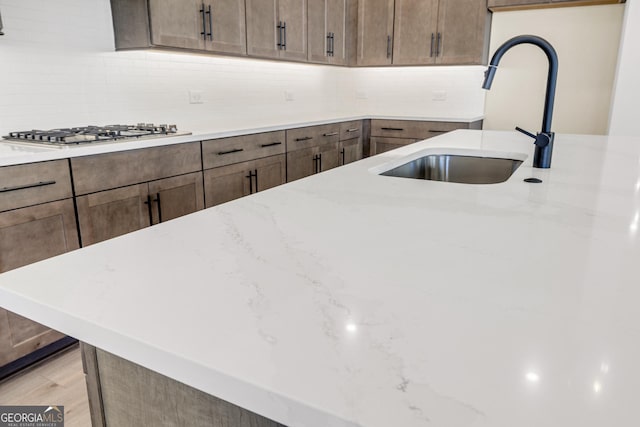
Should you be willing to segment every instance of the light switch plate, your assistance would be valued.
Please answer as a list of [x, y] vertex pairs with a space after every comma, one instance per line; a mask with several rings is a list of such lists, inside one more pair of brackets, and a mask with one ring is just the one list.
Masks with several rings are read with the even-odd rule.
[[190, 90], [189, 93], [189, 103], [192, 104], [200, 104], [204, 103], [204, 101], [203, 92], [198, 90]]
[[285, 91], [284, 93], [286, 102], [287, 101], [293, 101], [295, 100], [295, 96], [293, 92], [291, 91]]
[[432, 91], [432, 100], [435, 101], [446, 101], [447, 97], [447, 92], [443, 90], [435, 90], [437, 91]]

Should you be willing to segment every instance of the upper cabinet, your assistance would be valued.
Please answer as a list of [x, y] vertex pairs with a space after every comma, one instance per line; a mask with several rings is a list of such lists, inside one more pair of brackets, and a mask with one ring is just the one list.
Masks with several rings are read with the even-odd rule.
[[126, 49], [156, 47], [183, 49], [198, 51], [246, 55], [245, 0], [111, 0], [116, 45], [116, 49]]
[[247, 44], [248, 54], [252, 56], [307, 61], [307, 0], [246, 0]]
[[454, 64], [486, 64], [488, 55], [490, 22], [490, 17], [485, 0], [440, 0], [438, 8], [438, 30], [435, 42], [435, 63], [447, 65]]
[[[485, 0], [406, 0], [384, 1], [385, 5], [374, 5], [374, 0], [362, 0], [359, 4], [359, 38], [358, 65], [384, 65], [479, 64], [486, 63], [488, 51], [490, 17]], [[390, 15], [393, 19], [391, 24], [388, 23]], [[375, 40], [375, 46], [369, 43]], [[387, 35], [385, 44], [384, 31]]]
[[[487, 0], [191, 0], [111, 0], [116, 45], [118, 49], [162, 48], [187, 50], [192, 52], [246, 55], [254, 57], [339, 65], [376, 66], [385, 65], [485, 64], [488, 53], [488, 42], [491, 14], [487, 7]], [[504, 8], [510, 5], [537, 2], [559, 4], [572, 3], [572, 0], [489, 0], [489, 6]]]
[[394, 0], [358, 0], [358, 7], [357, 65], [390, 65], [392, 61], [394, 13]]
[[347, 36], [348, 32], [347, 27], [347, 17], [348, 9], [347, 0], [315, 0], [308, 3], [308, 58], [310, 62], [315, 62], [342, 65], [346, 65], [347, 61]]

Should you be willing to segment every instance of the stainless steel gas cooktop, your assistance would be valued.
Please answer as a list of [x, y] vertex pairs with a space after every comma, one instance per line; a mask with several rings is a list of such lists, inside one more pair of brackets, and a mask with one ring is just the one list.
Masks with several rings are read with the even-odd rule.
[[169, 125], [163, 124], [159, 125], [140, 123], [136, 125], [122, 125], [90, 126], [44, 130], [34, 130], [10, 132], [9, 135], [3, 137], [6, 141], [31, 144], [52, 146], [57, 147], [65, 147], [95, 143], [133, 140], [137, 139], [169, 136], [188, 135], [188, 132], [178, 132], [176, 125]]

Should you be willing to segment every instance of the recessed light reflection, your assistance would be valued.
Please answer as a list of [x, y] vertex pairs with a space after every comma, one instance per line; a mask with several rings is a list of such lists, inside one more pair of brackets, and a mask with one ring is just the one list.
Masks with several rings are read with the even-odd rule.
[[629, 228], [631, 233], [634, 234], [637, 232], [639, 226], [640, 220], [640, 211], [637, 211], [631, 223]]
[[525, 376], [526, 380], [530, 382], [535, 383], [539, 382], [540, 378], [538, 374], [534, 372], [527, 372]]
[[609, 371], [609, 366], [608, 364], [603, 362], [600, 367], [600, 371], [604, 374], [607, 374]]
[[600, 393], [602, 386], [600, 382], [598, 381], [594, 381], [593, 385], [593, 389], [596, 394]]
[[348, 332], [355, 333], [357, 330], [357, 326], [355, 323], [351, 322], [350, 322], [346, 324], [346, 329]]

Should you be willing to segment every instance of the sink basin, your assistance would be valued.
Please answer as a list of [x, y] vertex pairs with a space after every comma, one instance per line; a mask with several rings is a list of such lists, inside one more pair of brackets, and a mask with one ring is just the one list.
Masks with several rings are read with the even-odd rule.
[[498, 183], [506, 181], [522, 163], [522, 161], [513, 159], [445, 154], [432, 154], [411, 161], [382, 173], [379, 175], [408, 178], [471, 184], [487, 184]]

